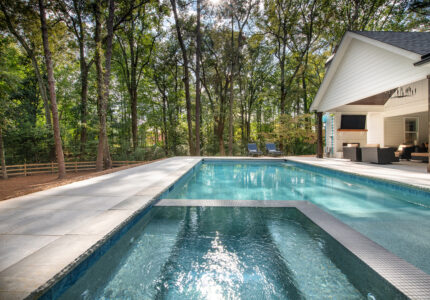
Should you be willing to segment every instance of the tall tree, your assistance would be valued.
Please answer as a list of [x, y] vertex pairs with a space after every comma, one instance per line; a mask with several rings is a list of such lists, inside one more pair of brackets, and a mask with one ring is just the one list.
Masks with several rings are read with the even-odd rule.
[[[137, 113], [138, 87], [144, 73], [144, 69], [150, 62], [155, 46], [155, 42], [161, 31], [160, 27], [161, 23], [162, 15], [156, 2], [147, 0], [140, 3], [141, 5], [137, 8], [134, 11], [121, 27], [122, 33], [116, 34], [117, 40], [120, 47], [121, 53], [120, 65], [125, 77], [126, 84], [130, 99], [133, 149], [136, 150], [138, 143], [138, 117]], [[136, 6], [135, 1], [131, 1], [129, 5]], [[153, 33], [153, 27], [157, 27], [156, 33]]]
[[38, 0], [40, 13], [41, 29], [46, 67], [47, 71], [49, 92], [51, 102], [51, 106], [53, 126], [55, 147], [57, 160], [58, 170], [58, 176], [60, 179], [65, 177], [66, 173], [62, 143], [60, 129], [56, 96], [54, 73], [53, 66], [49, 44], [48, 35], [49, 35], [48, 30], [46, 19], [46, 14], [45, 9], [44, 0]]
[[[0, 1], [0, 7], [3, 14], [2, 18], [5, 25], [9, 32], [14, 36], [24, 49], [31, 61], [38, 82], [39, 90], [44, 106], [46, 124], [50, 127], [51, 125], [51, 115], [48, 94], [46, 88], [46, 84], [38, 62], [36, 44], [32, 39], [32, 28], [27, 24], [35, 24], [37, 17], [32, 8], [27, 4], [20, 1]], [[23, 19], [27, 19], [24, 23]]]
[[[94, 5], [95, 33], [94, 37], [95, 41], [95, 60], [97, 79], [97, 97], [99, 121], [99, 135], [96, 165], [96, 170], [100, 171], [104, 168], [111, 168], [111, 161], [108, 141], [106, 116], [107, 112], [107, 105], [109, 94], [110, 75], [111, 67], [113, 32], [115, 5], [114, 0], [109, 0], [108, 5], [108, 17], [106, 21], [106, 27], [107, 33], [105, 45], [105, 53], [103, 54], [102, 35], [102, 4], [101, 0], [97, 0]], [[105, 66], [103, 69], [102, 60], [104, 55], [105, 60]]]
[[87, 29], [87, 9], [88, 9], [86, 0], [61, 0], [57, 3], [65, 21], [71, 31], [74, 35], [79, 47], [80, 82], [81, 83], [80, 98], [81, 96], [80, 107], [80, 153], [81, 157], [85, 156], [87, 140], [87, 131], [88, 123], [87, 125], [88, 113], [88, 77], [91, 66], [95, 60], [89, 59], [87, 42], [88, 38]]
[[286, 103], [288, 90], [295, 76], [299, 70], [301, 61], [296, 63], [291, 76], [288, 76], [287, 68], [289, 61], [293, 59], [293, 56], [288, 55], [288, 45], [291, 37], [297, 24], [298, 18], [298, 8], [294, 0], [281, 0], [273, 1], [265, 0], [264, 4], [263, 31], [269, 35], [275, 46], [275, 55], [278, 61], [280, 72], [279, 84], [280, 88], [280, 99], [279, 106], [281, 115], [286, 113]]
[[193, 155], [195, 154], [195, 149], [193, 141], [192, 126], [191, 98], [190, 93], [190, 80], [189, 69], [188, 56], [187, 49], [183, 37], [181, 26], [181, 21], [179, 18], [177, 9], [176, 0], [170, 0], [174, 16], [175, 21], [175, 25], [177, 36], [178, 41], [181, 49], [183, 61], [184, 75], [185, 94], [186, 104], [187, 117], [188, 133], [188, 142], [190, 154]]
[[195, 109], [196, 110], [195, 117], [195, 134], [196, 138], [195, 153], [198, 157], [201, 153], [200, 152], [200, 108], [201, 102], [200, 98], [201, 94], [200, 69], [201, 53], [201, 33], [200, 26], [201, 4], [201, 0], [197, 0], [197, 15], [196, 38], [196, 93], [195, 102], [196, 100]]

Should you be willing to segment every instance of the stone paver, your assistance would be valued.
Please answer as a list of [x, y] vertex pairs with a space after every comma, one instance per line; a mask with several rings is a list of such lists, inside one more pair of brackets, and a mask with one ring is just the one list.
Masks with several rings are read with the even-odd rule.
[[430, 189], [430, 175], [427, 171], [427, 164], [419, 162], [408, 162], [404, 161], [385, 165], [381, 165], [358, 162], [352, 162], [348, 160], [342, 159], [326, 158], [320, 159], [313, 157], [286, 157], [287, 160], [295, 161], [296, 162], [310, 164], [316, 166], [328, 168], [340, 171], [348, 172], [364, 176], [368, 176], [402, 183], [403, 184], [412, 185], [421, 188]]
[[185, 157], [175, 157], [153, 163], [124, 170], [36, 193], [0, 202], [0, 299], [22, 299], [41, 286], [80, 256], [137, 211], [148, 204], [158, 195], [199, 162], [201, 158]]

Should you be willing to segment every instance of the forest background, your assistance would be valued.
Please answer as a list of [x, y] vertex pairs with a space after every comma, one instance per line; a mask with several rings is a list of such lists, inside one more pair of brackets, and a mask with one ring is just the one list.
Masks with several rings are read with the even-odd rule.
[[148, 160], [177, 155], [245, 155], [249, 142], [255, 142], [263, 149], [265, 142], [276, 142], [286, 155], [314, 154], [316, 141], [314, 114], [308, 110], [323, 79], [326, 59], [334, 53], [346, 30], [429, 31], [429, 1], [381, 0], [171, 0], [167, 1], [141, 0], [0, 0], [0, 153], [2, 165], [58, 161], [60, 178], [62, 174], [61, 163], [65, 160], [97, 160], [97, 169], [109, 168], [112, 160]]

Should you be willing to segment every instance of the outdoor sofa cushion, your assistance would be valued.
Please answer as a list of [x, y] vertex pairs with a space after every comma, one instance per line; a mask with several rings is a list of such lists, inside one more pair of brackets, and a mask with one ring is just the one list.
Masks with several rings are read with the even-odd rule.
[[423, 162], [428, 162], [429, 160], [429, 153], [427, 152], [414, 152], [416, 153], [411, 153], [411, 159], [416, 160], [421, 160]]

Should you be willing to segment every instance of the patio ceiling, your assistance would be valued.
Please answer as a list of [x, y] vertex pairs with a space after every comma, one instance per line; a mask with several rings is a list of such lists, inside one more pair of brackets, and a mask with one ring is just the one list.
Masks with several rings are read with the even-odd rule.
[[368, 97], [348, 104], [346, 105], [384, 105], [393, 94], [396, 90], [397, 89], [394, 89], [387, 91]]

